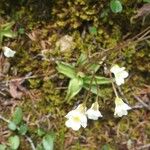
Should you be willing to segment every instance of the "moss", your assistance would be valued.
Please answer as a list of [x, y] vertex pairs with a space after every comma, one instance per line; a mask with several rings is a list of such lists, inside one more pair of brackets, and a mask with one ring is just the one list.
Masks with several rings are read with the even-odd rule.
[[[125, 144], [129, 138], [133, 142], [138, 140], [145, 144], [150, 142], [149, 123], [149, 113], [144, 109], [138, 110], [134, 109], [129, 112], [128, 116], [121, 119], [117, 119], [113, 117], [114, 107], [114, 94], [111, 86], [101, 86], [100, 88], [102, 95], [99, 100], [100, 108], [104, 117], [97, 121], [88, 120], [88, 127], [77, 132], [70, 130], [65, 127], [65, 115], [80, 102], [85, 98], [83, 89], [70, 103], [64, 101], [66, 94], [66, 89], [69, 79], [59, 74], [56, 70], [56, 60], [62, 60], [74, 64], [82, 52], [85, 52], [91, 56], [95, 53], [99, 53], [89, 61], [93, 62], [102, 63], [98, 74], [108, 76], [108, 72], [104, 69], [109, 69], [111, 65], [117, 63], [127, 68], [131, 76], [121, 88], [126, 98], [133, 107], [137, 102], [132, 95], [138, 88], [149, 84], [149, 72], [150, 68], [149, 61], [149, 40], [135, 43], [131, 43], [124, 48], [113, 48], [126, 41], [125, 39], [130, 39], [141, 31], [146, 28], [146, 23], [142, 26], [140, 19], [131, 23], [130, 19], [143, 4], [143, 2], [137, 1], [122, 0], [123, 12], [119, 14], [115, 14], [110, 11], [109, 2], [94, 0], [86, 0], [66, 1], [62, 0], [54, 1], [33, 1], [29, 0], [20, 2], [7, 0], [0, 5], [0, 13], [4, 19], [1, 22], [9, 21], [13, 18], [16, 22], [13, 28], [14, 31], [18, 31], [19, 27], [24, 27], [26, 34], [20, 35], [15, 40], [5, 39], [3, 45], [8, 45], [16, 50], [16, 54], [14, 58], [9, 59], [11, 66], [8, 76], [12, 78], [24, 77], [30, 73], [38, 78], [28, 79], [22, 84], [26, 90], [21, 100], [14, 102], [22, 106], [24, 113], [29, 125], [29, 133], [33, 138], [35, 143], [41, 142], [41, 138], [36, 133], [37, 127], [36, 123], [39, 121], [39, 126], [47, 132], [53, 130], [56, 134], [56, 142], [55, 140], [56, 149], [60, 150], [60, 146], [66, 150], [90, 150], [101, 149], [104, 145], [108, 144], [112, 150], [126, 148]], [[65, 35], [72, 36], [74, 44], [70, 52], [60, 52], [59, 48], [56, 48], [56, 42]], [[95, 28], [96, 34], [91, 34], [90, 30], [91, 26]], [[38, 56], [46, 49], [45, 58]], [[24, 138], [20, 149], [26, 149], [25, 145]], [[89, 107], [95, 97], [92, 95], [91, 101], [89, 101]], [[9, 117], [11, 113], [6, 111], [4, 114]], [[43, 121], [42, 118], [48, 115], [51, 116]], [[148, 137], [141, 141], [142, 137]], [[147, 93], [143, 96], [147, 97]]]

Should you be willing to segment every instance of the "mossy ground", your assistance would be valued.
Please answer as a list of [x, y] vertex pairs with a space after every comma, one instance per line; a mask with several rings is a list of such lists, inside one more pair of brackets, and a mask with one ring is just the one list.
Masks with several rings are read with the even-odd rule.
[[[84, 100], [86, 94], [84, 90], [72, 100], [69, 102], [65, 102], [66, 90], [69, 79], [58, 73], [56, 69], [56, 60], [62, 60], [70, 63], [74, 63], [82, 52], [88, 53], [92, 61], [100, 62], [104, 60], [98, 73], [105, 76], [109, 74], [103, 70], [110, 68], [112, 64], [116, 63], [126, 67], [130, 74], [125, 84], [120, 88], [123, 94], [123, 98], [127, 99], [130, 105], [134, 107], [140, 104], [133, 96], [137, 94], [144, 102], [149, 103], [150, 84], [150, 66], [149, 62], [150, 58], [150, 42], [148, 39], [139, 41], [136, 38], [133, 42], [132, 38], [141, 32], [149, 26], [149, 17], [146, 18], [144, 24], [142, 24], [142, 18], [139, 18], [133, 22], [130, 22], [131, 17], [135, 15], [135, 12], [144, 4], [140, 1], [123, 1], [124, 5], [123, 13], [115, 14], [110, 11], [108, 2], [102, 1], [79, 0], [72, 2], [71, 0], [67, 1], [54, 1], [50, 3], [46, 0], [32, 3], [30, 0], [26, 3], [24, 0], [19, 3], [15, 2], [13, 3], [8, 0], [2, 4], [0, 12], [1, 16], [0, 21], [1, 24], [15, 20], [15, 24], [12, 30], [17, 31], [22, 27], [25, 32], [19, 35], [14, 39], [4, 39], [3, 44], [17, 51], [15, 57], [9, 59], [3, 58], [3, 65], [8, 61], [11, 65], [8, 72], [0, 80], [3, 81], [25, 77], [29, 72], [33, 78], [29, 78], [24, 81], [22, 85], [24, 87], [22, 99], [13, 99], [6, 91], [6, 95], [0, 95], [1, 101], [0, 109], [2, 115], [9, 119], [13, 111], [15, 106], [19, 106], [23, 109], [24, 117], [29, 126], [29, 132], [35, 144], [40, 142], [40, 138], [36, 133], [38, 128], [41, 128], [47, 132], [56, 132], [55, 150], [101, 150], [102, 148], [108, 150], [133, 150], [139, 147], [150, 143], [150, 113], [145, 107], [132, 109], [127, 116], [120, 118], [113, 118], [115, 96], [111, 86], [101, 86], [101, 90], [103, 94], [99, 99], [100, 105], [100, 109], [104, 117], [96, 121], [89, 121], [87, 128], [75, 132], [65, 127], [65, 115], [76, 105]], [[60, 52], [55, 43], [65, 35], [69, 35], [73, 38], [74, 46], [70, 51]], [[0, 143], [5, 143], [8, 136], [13, 133], [8, 131], [6, 124], [0, 121]], [[22, 142], [20, 148], [22, 150], [29, 150], [30, 146], [26, 140], [22, 138]], [[96, 27], [98, 33], [94, 34], [90, 33], [89, 27]], [[45, 50], [47, 52], [45, 60], [39, 55]], [[94, 98], [93, 94], [89, 99], [89, 106]]]

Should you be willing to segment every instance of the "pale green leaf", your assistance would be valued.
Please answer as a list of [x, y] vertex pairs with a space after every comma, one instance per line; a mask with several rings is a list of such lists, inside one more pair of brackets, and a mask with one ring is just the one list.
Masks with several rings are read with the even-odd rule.
[[15, 131], [17, 128], [16, 124], [14, 122], [10, 121], [8, 125], [8, 128], [13, 131]]
[[14, 31], [8, 30], [4, 30], [2, 33], [2, 35], [9, 38], [13, 38], [16, 37], [16, 33], [12, 32]]
[[42, 143], [45, 150], [53, 150], [54, 148], [54, 134], [48, 134], [43, 138]]
[[102, 150], [112, 150], [110, 146], [107, 144], [103, 146], [102, 145]]
[[88, 58], [86, 53], [81, 53], [81, 54], [77, 61], [77, 65], [83, 65], [88, 62], [87, 59]]
[[98, 64], [93, 63], [93, 64], [88, 65], [87, 68], [88, 71], [93, 73], [94, 71], [96, 73], [100, 67], [100, 65]]
[[0, 144], [0, 150], [6, 150], [6, 145]]
[[[97, 83], [98, 85], [105, 84], [110, 84], [111, 83], [111, 79], [105, 77], [97, 76], [94, 77], [93, 80], [92, 79], [92, 76], [86, 76], [84, 77], [83, 78], [83, 82], [86, 84], [96, 85]], [[91, 83], [91, 79], [92, 81]]]
[[76, 75], [75, 68], [69, 64], [67, 63], [62, 62], [58, 62], [57, 65], [57, 67], [56, 67], [59, 72], [70, 78], [74, 78]]
[[9, 137], [8, 142], [9, 140], [9, 145], [12, 150], [17, 150], [18, 149], [20, 144], [20, 140], [18, 136], [16, 135], [17, 136], [13, 136]]
[[44, 149], [42, 144], [38, 144], [36, 148], [36, 150], [46, 150]]
[[150, 0], [143, 0], [143, 2], [150, 3]]
[[71, 79], [69, 83], [67, 94], [66, 99], [68, 101], [72, 99], [75, 95], [79, 93], [79, 92], [82, 88], [83, 84], [83, 82], [82, 78], [77, 77], [72, 79]]
[[21, 108], [19, 107], [18, 106], [15, 110], [14, 114], [13, 115], [12, 120], [17, 126], [20, 122], [21, 124], [21, 122], [23, 118], [23, 113]]
[[94, 94], [99, 95], [97, 96], [102, 96], [102, 94], [98, 88], [100, 88], [95, 85], [92, 85], [91, 88], [88, 84], [84, 84], [83, 88], [84, 87], [86, 90], [90, 91], [89, 90]]
[[97, 72], [100, 67], [100, 65], [95, 63], [89, 63], [88, 61], [88, 57], [86, 53], [82, 53], [79, 58], [77, 62], [78, 67], [79, 65], [85, 67], [88, 72]]
[[93, 26], [94, 27], [89, 27], [89, 32], [93, 35], [97, 35], [97, 28]]
[[2, 27], [2, 28], [6, 30], [13, 28], [11, 27], [16, 23], [13, 21], [11, 22], [6, 23], [0, 26]]
[[37, 131], [38, 136], [40, 136], [40, 137], [44, 135], [45, 133], [45, 132], [42, 128], [38, 128]]
[[24, 124], [20, 125], [20, 126], [18, 130], [21, 135], [25, 135], [27, 133], [28, 129], [28, 128], [27, 124]]
[[122, 5], [120, 1], [118, 0], [111, 0], [110, 5], [110, 9], [111, 7], [112, 12], [117, 13], [121, 12], [123, 8], [122, 9]]

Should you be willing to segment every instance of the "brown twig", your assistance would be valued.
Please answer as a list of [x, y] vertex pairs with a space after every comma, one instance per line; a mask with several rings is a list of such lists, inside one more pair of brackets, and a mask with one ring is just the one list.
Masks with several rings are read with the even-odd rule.
[[150, 110], [150, 106], [145, 103], [137, 96], [133, 94], [134, 98], [139, 102], [146, 108], [149, 110]]
[[137, 149], [135, 150], [143, 150], [150, 147], [150, 143], [145, 145], [135, 148]]
[[105, 49], [103, 47], [103, 51], [94, 53], [90, 56], [90, 58], [97, 57], [100, 55], [103, 55], [107, 52], [114, 50], [122, 49], [132, 44], [134, 44], [140, 42], [144, 40], [146, 40], [150, 38], [150, 36], [146, 36], [149, 35], [150, 31], [150, 27], [148, 27], [135, 36], [129, 39], [127, 39], [127, 40], [120, 43], [115, 46], [116, 47]]

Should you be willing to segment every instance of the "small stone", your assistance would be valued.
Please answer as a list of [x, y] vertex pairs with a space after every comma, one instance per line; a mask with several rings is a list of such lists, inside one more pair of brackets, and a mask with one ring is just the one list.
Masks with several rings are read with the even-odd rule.
[[72, 50], [70, 49], [73, 47], [74, 41], [73, 43], [73, 38], [71, 36], [67, 35], [64, 36], [57, 41], [56, 43], [56, 47], [60, 49], [61, 52]]

